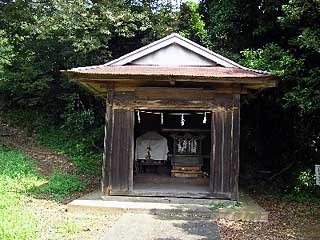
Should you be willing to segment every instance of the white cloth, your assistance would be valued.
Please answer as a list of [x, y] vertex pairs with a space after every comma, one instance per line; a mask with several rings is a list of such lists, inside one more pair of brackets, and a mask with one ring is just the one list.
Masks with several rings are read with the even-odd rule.
[[152, 161], [153, 160], [167, 160], [168, 148], [167, 139], [158, 133], [154, 131], [150, 131], [140, 136], [136, 139], [136, 143], [135, 160], [140, 159], [145, 159], [147, 154], [148, 154], [148, 149], [150, 146], [150, 152]]

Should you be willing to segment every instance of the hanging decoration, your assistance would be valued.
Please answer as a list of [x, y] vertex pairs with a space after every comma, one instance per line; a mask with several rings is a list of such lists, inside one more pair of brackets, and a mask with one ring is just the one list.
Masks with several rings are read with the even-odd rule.
[[162, 112], [161, 114], [161, 125], [165, 124], [164, 123], [164, 117]]
[[203, 124], [206, 124], [207, 123], [207, 119], [206, 112], [204, 112]]
[[137, 117], [138, 123], [141, 123], [140, 111], [138, 109], [137, 113]]
[[181, 126], [184, 126], [185, 122], [184, 115], [183, 113], [181, 116]]

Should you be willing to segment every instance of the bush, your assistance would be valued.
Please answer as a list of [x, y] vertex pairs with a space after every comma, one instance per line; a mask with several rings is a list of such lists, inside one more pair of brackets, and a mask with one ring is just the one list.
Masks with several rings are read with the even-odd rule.
[[103, 143], [103, 136], [104, 132], [102, 127], [87, 132], [82, 134], [76, 134], [57, 127], [48, 127], [40, 130], [37, 134], [37, 140], [51, 150], [57, 152], [62, 153], [68, 156], [78, 169], [81, 172], [85, 174], [90, 175], [100, 176], [101, 172], [102, 160], [102, 147], [98, 147]]
[[53, 195], [55, 199], [59, 201], [63, 198], [67, 196], [72, 193], [77, 192], [83, 191], [85, 188], [87, 183], [85, 182], [81, 182], [78, 178], [77, 176], [73, 175], [60, 171], [56, 171], [50, 176], [47, 185], [43, 186], [42, 192]]

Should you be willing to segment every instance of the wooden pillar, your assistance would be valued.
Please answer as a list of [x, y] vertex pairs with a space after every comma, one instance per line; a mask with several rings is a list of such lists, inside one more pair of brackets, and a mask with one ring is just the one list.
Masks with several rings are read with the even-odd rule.
[[108, 97], [106, 109], [106, 130], [104, 152], [102, 188], [103, 195], [109, 195], [127, 193], [133, 189], [133, 175], [134, 141], [134, 111], [126, 109], [116, 109], [113, 104], [113, 94], [111, 93]]
[[113, 101], [114, 95], [113, 91], [107, 95], [106, 104], [105, 125], [104, 149], [103, 157], [102, 176], [102, 191], [103, 195], [110, 195], [111, 189], [111, 162], [112, 144], [114, 124], [113, 111]]
[[210, 188], [214, 196], [231, 198], [233, 200], [238, 200], [238, 188], [239, 166], [239, 151], [240, 129], [240, 94], [233, 94], [233, 107], [230, 109], [212, 112], [211, 141], [212, 145], [211, 156]]
[[240, 153], [239, 151], [240, 141], [240, 96], [239, 94], [235, 94], [233, 98], [234, 102], [234, 110], [232, 113], [232, 134], [233, 138], [232, 143], [232, 172], [230, 181], [231, 187], [231, 199], [236, 201], [239, 200], [239, 172], [240, 166], [239, 168], [240, 161], [239, 157]]

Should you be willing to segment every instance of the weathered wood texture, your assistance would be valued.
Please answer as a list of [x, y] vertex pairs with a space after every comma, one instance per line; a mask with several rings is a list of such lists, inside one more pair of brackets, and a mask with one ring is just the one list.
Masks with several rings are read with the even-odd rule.
[[150, 88], [143, 88], [135, 92], [114, 92], [114, 108], [123, 109], [142, 109], [165, 110], [210, 110], [219, 111], [230, 110], [233, 106], [232, 94], [218, 94], [213, 91], [209, 90], [197, 89], [178, 89], [165, 90], [151, 91]]
[[106, 102], [105, 128], [104, 147], [103, 159], [102, 174], [102, 191], [104, 195], [109, 195], [111, 188], [110, 183], [111, 185], [111, 157], [112, 147], [113, 131], [114, 127], [113, 114], [113, 92], [110, 92], [107, 97]]
[[[188, 93], [191, 99], [187, 100], [183, 97], [174, 95], [169, 97], [167, 95], [163, 98], [157, 93], [153, 94], [141, 95], [134, 92], [130, 94], [127, 92], [112, 92], [108, 94], [106, 112], [106, 127], [105, 150], [103, 166], [103, 174], [102, 187], [104, 195], [123, 194], [131, 192], [133, 187], [134, 138], [134, 109], [138, 108], [175, 110], [192, 109], [201, 110], [199, 109], [212, 110], [212, 125], [211, 130], [212, 144], [210, 182], [210, 189], [213, 196], [223, 196], [234, 200], [238, 199], [239, 152], [240, 126], [240, 94], [211, 94], [207, 92], [200, 97], [196, 94]], [[190, 106], [190, 101], [193, 101]], [[149, 104], [153, 102], [156, 104]]]
[[239, 166], [239, 150], [240, 128], [240, 108], [239, 104], [240, 100], [240, 96], [236, 93], [233, 97], [233, 103], [234, 107], [233, 111], [220, 111], [212, 112], [212, 132], [211, 136], [212, 140], [211, 164], [210, 183], [210, 189], [215, 194], [221, 194], [229, 196], [230, 199], [234, 200], [238, 200], [238, 188]]
[[111, 195], [115, 192], [127, 192], [132, 190], [133, 184], [133, 169], [134, 147], [134, 113], [135, 112], [123, 109], [114, 109], [112, 103], [107, 103], [106, 131], [105, 148], [103, 168], [102, 190], [105, 195]]

